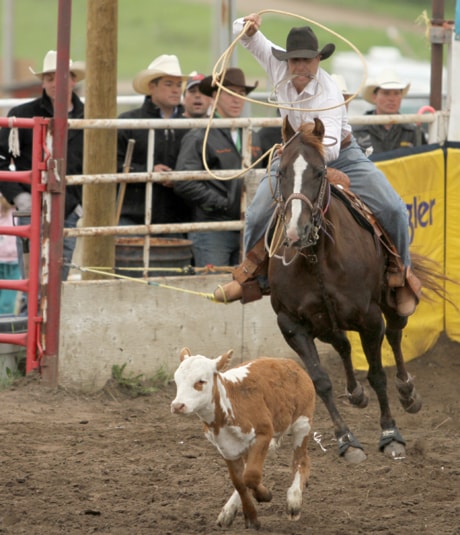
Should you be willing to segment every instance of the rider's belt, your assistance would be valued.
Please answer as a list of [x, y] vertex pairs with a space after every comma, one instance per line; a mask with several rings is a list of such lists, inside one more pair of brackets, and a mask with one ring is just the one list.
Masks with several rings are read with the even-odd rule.
[[341, 143], [340, 150], [342, 150], [348, 147], [351, 143], [352, 138], [352, 134], [350, 132], [342, 141]]

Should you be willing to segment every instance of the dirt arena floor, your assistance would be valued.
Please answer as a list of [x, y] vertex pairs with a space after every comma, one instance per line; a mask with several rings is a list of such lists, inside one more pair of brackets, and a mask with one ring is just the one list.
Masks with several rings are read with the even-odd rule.
[[[232, 490], [223, 461], [204, 437], [197, 417], [172, 416], [169, 405], [175, 394], [174, 383], [151, 395], [132, 398], [112, 384], [96, 395], [85, 396], [59, 389], [51, 391], [40, 384], [37, 377], [21, 379], [11, 390], [0, 392], [0, 533], [13, 535], [96, 534], [119, 535], [181, 535], [254, 532], [245, 529], [242, 516], [238, 515], [231, 529], [220, 529], [215, 526], [216, 517]], [[265, 466], [265, 478], [274, 495], [271, 503], [257, 505], [262, 528], [258, 533], [300, 535], [414, 534], [445, 535], [460, 534], [460, 420], [459, 415], [460, 345], [442, 337], [431, 352], [407, 364], [425, 404], [417, 415], [406, 415], [397, 401], [392, 368], [388, 369], [390, 391], [394, 415], [407, 444], [407, 457], [402, 460], [389, 460], [377, 451], [379, 433], [377, 401], [372, 394], [368, 408], [361, 410], [349, 407], [341, 395], [344, 391], [343, 373], [337, 359], [328, 356], [324, 364], [330, 372], [341, 408], [351, 427], [364, 446], [368, 457], [362, 465], [350, 465], [338, 457], [331, 425], [322, 404], [318, 401], [314, 431], [319, 434], [324, 451], [314, 440], [310, 445], [312, 471], [309, 488], [305, 491], [301, 519], [293, 524], [284, 515], [290, 460], [289, 436], [279, 450], [270, 454]]]

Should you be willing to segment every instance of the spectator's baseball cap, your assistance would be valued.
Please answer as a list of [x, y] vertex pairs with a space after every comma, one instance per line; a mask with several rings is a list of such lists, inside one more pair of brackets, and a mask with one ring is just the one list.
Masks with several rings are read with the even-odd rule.
[[189, 90], [195, 86], [199, 85], [204, 78], [206, 78], [204, 74], [194, 72], [193, 74], [192, 72], [186, 83], [185, 87], [184, 92], [188, 90]]

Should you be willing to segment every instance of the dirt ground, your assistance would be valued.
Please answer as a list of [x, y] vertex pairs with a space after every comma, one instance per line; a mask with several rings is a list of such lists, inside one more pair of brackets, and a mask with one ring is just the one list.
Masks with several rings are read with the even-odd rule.
[[[41, 385], [38, 378], [29, 376], [18, 381], [12, 389], [0, 393], [0, 533], [13, 535], [98, 534], [117, 535], [250, 533], [239, 514], [230, 529], [220, 529], [215, 526], [216, 517], [232, 490], [223, 460], [205, 438], [197, 418], [172, 415], [169, 406], [176, 392], [172, 383], [151, 395], [132, 398], [112, 384], [92, 396], [61, 390], [51, 390]], [[374, 394], [367, 409], [352, 409], [341, 396], [345, 389], [343, 372], [337, 358], [326, 355], [324, 364], [331, 374], [341, 410], [369, 456], [362, 465], [350, 465], [338, 457], [330, 421], [322, 404], [318, 401], [314, 431], [319, 434], [325, 451], [313, 440], [310, 445], [312, 468], [309, 488], [305, 491], [301, 519], [293, 524], [284, 516], [285, 496], [289, 481], [290, 450], [288, 436], [279, 450], [270, 454], [265, 467], [265, 478], [274, 495], [271, 503], [257, 505], [262, 528], [258, 533], [301, 535], [412, 534], [449, 535], [460, 534], [460, 430], [459, 407], [460, 345], [442, 337], [429, 353], [407, 364], [425, 404], [417, 415], [406, 415], [397, 401], [392, 368], [388, 369], [389, 387], [394, 415], [407, 444], [407, 457], [403, 460], [389, 460], [377, 451], [379, 432], [377, 403]]]

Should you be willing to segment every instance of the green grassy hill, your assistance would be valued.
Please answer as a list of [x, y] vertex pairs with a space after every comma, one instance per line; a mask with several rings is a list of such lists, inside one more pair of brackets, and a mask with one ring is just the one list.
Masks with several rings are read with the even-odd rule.
[[[119, 12], [118, 37], [118, 76], [120, 80], [131, 80], [136, 73], [147, 66], [156, 56], [165, 53], [177, 54], [184, 72], [195, 70], [209, 73], [213, 67], [217, 54], [214, 0], [174, 0], [167, 2], [152, 0], [118, 0]], [[56, 47], [58, 0], [14, 0], [14, 55], [27, 66], [40, 67], [45, 52]], [[424, 10], [431, 16], [431, 0], [387, 0], [383, 3], [372, 0], [331, 0], [326, 4], [328, 9], [349, 8], [357, 13], [365, 13], [371, 17], [390, 16], [397, 20], [413, 23], [413, 30], [406, 23], [397, 36], [404, 53], [418, 59], [429, 60], [430, 48], [424, 34], [426, 29], [414, 22]], [[379, 29], [367, 27], [361, 23], [354, 24], [333, 24], [330, 28], [355, 44], [364, 55], [372, 45], [396, 45], [386, 28]], [[74, 0], [72, 4], [71, 57], [75, 60], [84, 59], [86, 47], [86, 0]], [[302, 21], [288, 17], [264, 15], [264, 33], [274, 41], [283, 44], [288, 30], [295, 25], [303, 25]], [[247, 71], [251, 79], [259, 79], [264, 86], [264, 74], [252, 58], [239, 46], [237, 51], [238, 64]], [[316, 28], [321, 43], [332, 40], [337, 43], [338, 50], [349, 50], [348, 46], [322, 30]], [[445, 0], [445, 19], [454, 19], [455, 0]], [[298, 0], [299, 13], [308, 17], [308, 3], [303, 0]], [[244, 4], [250, 12], [251, 0], [247, 0]], [[285, 5], [272, 1], [280, 9], [285, 9]], [[238, 9], [244, 2], [237, 0]], [[290, 7], [297, 2], [290, 0]], [[271, 7], [268, 1], [265, 10]], [[245, 15], [246, 11], [237, 14]]]

